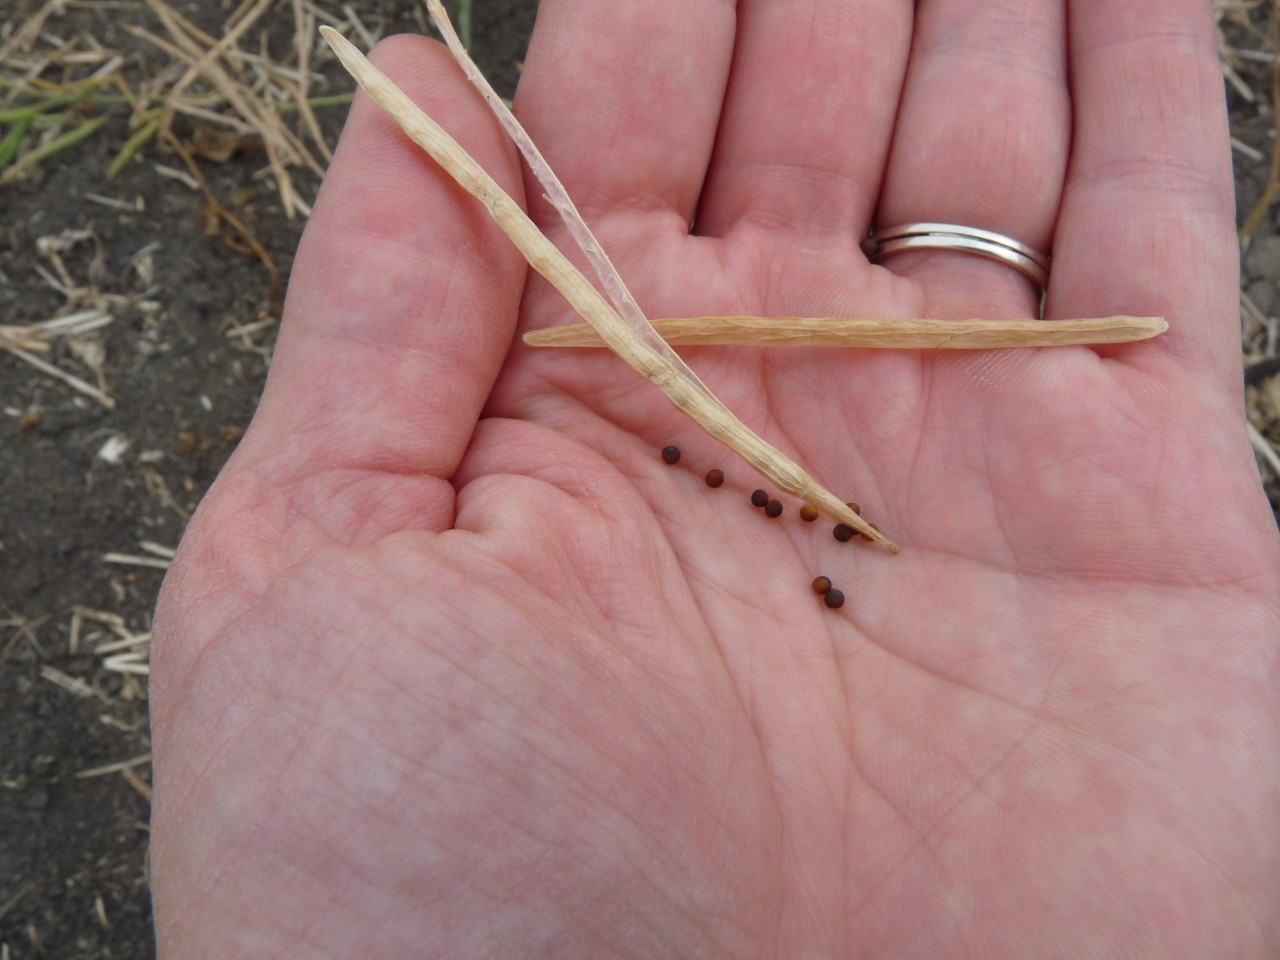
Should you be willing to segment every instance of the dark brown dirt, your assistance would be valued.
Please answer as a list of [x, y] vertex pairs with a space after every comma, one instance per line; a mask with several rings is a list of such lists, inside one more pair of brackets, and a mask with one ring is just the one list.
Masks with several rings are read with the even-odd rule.
[[[103, 171], [128, 135], [128, 111], [119, 108], [98, 134], [41, 166], [34, 176], [0, 191], [0, 324], [23, 325], [63, 313], [66, 299], [44, 280], [52, 261], [37, 250], [37, 239], [82, 229], [92, 233], [61, 255], [73, 282], [113, 297], [114, 322], [94, 335], [106, 352], [102, 375], [118, 405], [112, 411], [0, 351], [0, 958], [141, 958], [153, 955], [146, 867], [148, 765], [87, 778], [76, 773], [148, 754], [145, 681], [108, 670], [94, 648], [117, 637], [102, 622], [84, 622], [76, 654], [69, 651], [73, 613], [78, 607], [115, 614], [127, 632], [146, 632], [162, 570], [104, 563], [107, 552], [145, 555], [144, 542], [175, 547], [186, 520], [247, 426], [262, 386], [278, 315], [262, 263], [206, 233], [200, 193], [158, 174], [155, 166], [181, 167], [173, 152], [153, 144], [113, 183]], [[286, 275], [304, 220], [286, 220], [260, 154], [202, 166], [214, 193], [249, 226]], [[163, 32], [144, 4], [72, 7], [48, 21], [46, 32], [65, 39], [86, 35], [127, 56], [124, 74], [135, 83], [166, 68], [170, 58], [119, 29], [127, 21]], [[537, 6], [536, 0], [475, 0], [475, 47], [481, 66], [504, 94], [511, 94]], [[1257, 100], [1230, 91], [1235, 135], [1262, 155], [1237, 152], [1237, 189], [1243, 218], [1262, 191], [1271, 144], [1270, 66], [1252, 60], [1240, 67]], [[1274, 209], [1264, 220], [1245, 259], [1243, 288], [1273, 324], [1280, 307], [1280, 234]], [[419, 31], [415, 4], [406, 0], [355, 2], [364, 23], [385, 33]], [[236, 3], [175, 5], [214, 35]], [[294, 27], [288, 4], [279, 4], [265, 21], [272, 48], [282, 54]], [[48, 359], [92, 382], [96, 374], [61, 340]], [[33, 0], [0, 0], [0, 24], [21, 22], [42, 4]], [[329, 63], [313, 95], [347, 91], [351, 83]], [[104, 442], [119, 434], [130, 442], [117, 464], [98, 456]], [[332, 143], [346, 110], [340, 106], [319, 111]], [[77, 694], [50, 680], [50, 668], [85, 684]], [[296, 181], [304, 197], [314, 198], [317, 178], [302, 172]], [[1236, 30], [1238, 45], [1261, 51], [1264, 39]], [[243, 337], [227, 336], [230, 329], [262, 321], [261, 328]], [[131, 210], [103, 206], [90, 193], [125, 202]], [[1267, 474], [1273, 504], [1280, 503], [1280, 485]]]

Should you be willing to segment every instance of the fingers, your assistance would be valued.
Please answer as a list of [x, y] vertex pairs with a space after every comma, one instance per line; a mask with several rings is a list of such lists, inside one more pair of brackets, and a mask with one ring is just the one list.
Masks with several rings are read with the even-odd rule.
[[[1062, 0], [1022, 0], [1014, 4], [981, 0], [921, 0], [903, 97], [876, 222], [879, 228], [915, 221], [945, 222], [996, 231], [1048, 253], [1070, 144], [1070, 108], [1066, 77], [1065, 6]], [[916, 279], [926, 287], [930, 315], [960, 317], [1038, 316], [1040, 290], [1007, 266], [959, 253], [923, 251], [894, 254], [880, 262], [895, 272]]]
[[517, 95], [516, 112], [592, 227], [600, 212], [652, 213], [682, 234], [692, 219], [712, 147], [733, 48], [734, 6], [725, 0], [608, 0], [543, 0]]
[[[416, 485], [422, 477], [447, 479], [456, 468], [512, 337], [524, 274], [523, 260], [474, 200], [459, 189], [363, 93], [357, 97], [294, 265], [280, 338], [262, 405], [243, 446], [246, 455], [282, 465], [271, 481], [280, 488], [321, 486], [309, 497], [297, 497], [292, 508], [335, 515], [348, 511], [357, 525], [380, 506], [378, 502], [341, 502], [344, 495], [358, 500], [358, 476], [396, 474]], [[464, 80], [441, 45], [421, 38], [398, 36], [379, 45], [372, 59], [463, 144], [511, 193], [521, 196], [518, 168], [511, 149], [477, 94]], [[452, 502], [447, 483], [436, 483], [411, 508], [423, 525], [442, 529], [452, 521]]]
[[1209, 369], [1238, 392], [1239, 368], [1236, 311], [1238, 275], [1230, 157], [1223, 88], [1208, 0], [1075, 0], [1070, 6], [1072, 93], [1076, 112], [1074, 148], [1059, 221], [1047, 316], [1083, 316], [1122, 313], [1166, 314], [1172, 329], [1147, 348], [1174, 354], [1189, 367]]
[[841, 242], [856, 242], [865, 232], [877, 194], [896, 109], [911, 30], [912, 4], [906, 0], [873, 0], [854, 4], [839, 0], [741, 0], [737, 48], [712, 169], [696, 229], [699, 234], [722, 236], [738, 226], [757, 226], [805, 238], [804, 243], [834, 236]]

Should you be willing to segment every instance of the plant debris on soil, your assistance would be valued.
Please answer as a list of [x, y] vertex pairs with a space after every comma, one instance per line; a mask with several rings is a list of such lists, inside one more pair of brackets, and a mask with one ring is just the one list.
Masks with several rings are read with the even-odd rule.
[[[173, 0], [0, 0], [0, 960], [34, 957], [146, 958], [153, 955], [146, 870], [150, 790], [150, 745], [146, 713], [150, 618], [158, 586], [190, 514], [248, 425], [265, 378], [294, 251], [351, 97], [352, 85], [318, 36], [317, 25], [329, 23], [364, 49], [393, 32], [429, 33], [423, 8], [410, 0], [249, 0], [208, 4]], [[1280, 0], [1217, 0], [1221, 58], [1231, 113], [1242, 250], [1241, 332], [1250, 431], [1264, 488], [1280, 511], [1280, 170], [1276, 158]], [[467, 0], [449, 5], [483, 69], [504, 96], [511, 96], [536, 11], [537, 0]]]

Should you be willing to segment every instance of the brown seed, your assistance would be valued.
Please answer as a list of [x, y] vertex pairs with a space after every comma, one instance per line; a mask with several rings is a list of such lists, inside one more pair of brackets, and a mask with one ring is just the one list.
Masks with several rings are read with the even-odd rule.
[[856, 514], [861, 515], [860, 506], [855, 502], [847, 502], [845, 506], [848, 506], [852, 512]]
[[769, 499], [764, 508], [765, 515], [773, 519], [779, 517], [783, 511], [783, 506], [780, 501], [773, 499]]
[[853, 527], [843, 523], [839, 523], [833, 529], [833, 535], [836, 540], [842, 542], [847, 542], [852, 539], [856, 532]]
[[819, 512], [815, 507], [809, 504], [806, 504], [800, 508], [800, 515], [803, 520], [807, 522], [813, 522], [818, 518]]
[[751, 495], [751, 503], [757, 507], [765, 507], [769, 501], [768, 493], [761, 489], [756, 489]]
[[722, 470], [718, 469], [712, 469], [706, 474], [705, 479], [707, 486], [714, 488], [720, 487], [724, 482], [725, 476]]
[[661, 454], [663, 461], [669, 465], [675, 465], [680, 459], [681, 453], [678, 447], [674, 446], [668, 446], [663, 448]]
[[833, 587], [829, 578], [825, 576], [818, 576], [812, 582], [812, 588], [815, 593], [820, 595], [825, 594]]
[[[868, 542], [872, 542], [873, 538], [865, 533], [859, 533], [862, 539]], [[879, 531], [879, 528], [874, 524], [868, 522], [868, 526], [875, 530]]]
[[824, 593], [824, 602], [828, 608], [837, 609], [843, 606], [845, 599], [843, 592], [836, 588], [832, 587]]

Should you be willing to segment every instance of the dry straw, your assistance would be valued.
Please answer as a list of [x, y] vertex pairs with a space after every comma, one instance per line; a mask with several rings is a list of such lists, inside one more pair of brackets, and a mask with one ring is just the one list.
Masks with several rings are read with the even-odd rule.
[[[667, 338], [644, 317], [618, 274], [534, 144], [467, 56], [438, 0], [427, 0], [428, 11], [466, 75], [481, 91], [597, 275], [608, 299], [546, 238], [521, 208], [470, 155], [337, 31], [323, 26], [320, 32], [361, 87], [457, 183], [480, 202], [528, 261], [530, 266], [550, 282], [586, 322], [596, 345], [603, 344], [659, 389], [706, 432], [727, 445], [776, 486], [897, 553], [899, 548], [847, 506], [846, 502], [819, 484], [799, 465], [755, 434], [718, 400], [670, 347]], [[747, 336], [752, 339], [697, 341], [773, 343], [786, 327], [775, 318], [701, 318], [692, 325], [713, 327], [716, 336]], [[805, 336], [804, 326], [825, 326], [824, 336], [844, 337], [840, 344], [847, 346], [850, 328], [874, 329], [882, 339], [900, 327], [897, 337], [908, 328], [899, 321], [793, 320], [789, 325]], [[1077, 335], [1089, 343], [1149, 337], [1165, 328], [1162, 320], [1125, 320], [1121, 326], [1137, 327], [1139, 334], [1117, 337], [1098, 334], [1108, 321], [1078, 321]], [[966, 334], [975, 346], [995, 328], [1007, 339], [1012, 327], [971, 320]], [[960, 326], [944, 331], [953, 342], [960, 334]], [[935, 324], [929, 334], [935, 342], [944, 338]], [[665, 321], [685, 324], [684, 335], [691, 335], [688, 321]], [[930, 329], [931, 321], [907, 321], [924, 327]], [[980, 346], [1026, 345], [986, 342]], [[540, 335], [557, 336], [554, 330]]]
[[[652, 325], [668, 344], [684, 345], [814, 346], [895, 349], [949, 349], [958, 350], [1075, 345], [1133, 342], [1157, 336], [1168, 328], [1164, 318], [1119, 316], [1046, 322], [1038, 320], [958, 320], [847, 318], [756, 317], [739, 316], [659, 319]], [[604, 345], [588, 324], [570, 324], [526, 333], [524, 343], [540, 347], [596, 347]]]

